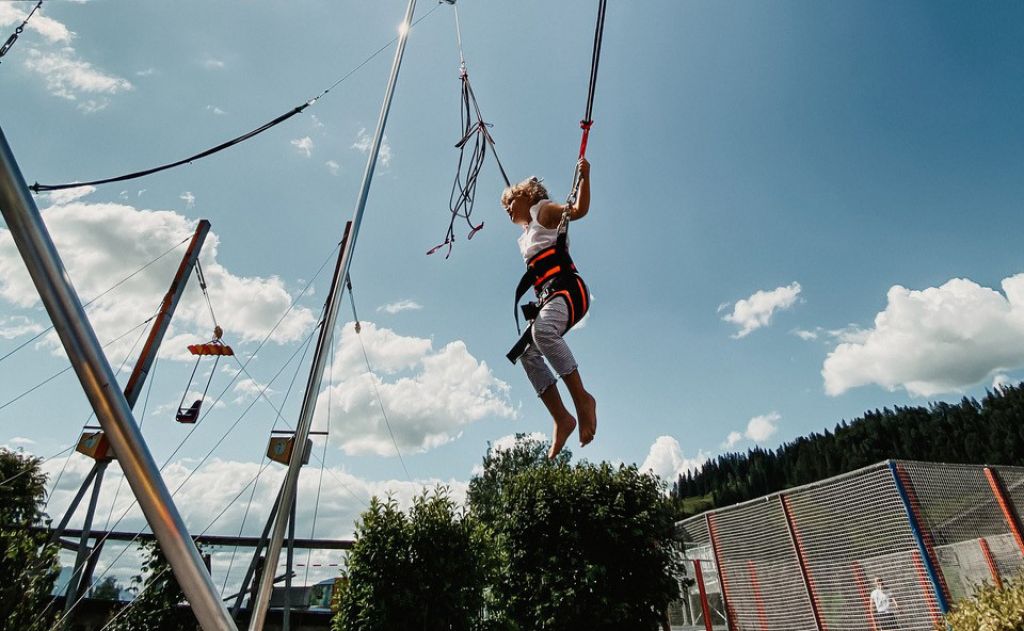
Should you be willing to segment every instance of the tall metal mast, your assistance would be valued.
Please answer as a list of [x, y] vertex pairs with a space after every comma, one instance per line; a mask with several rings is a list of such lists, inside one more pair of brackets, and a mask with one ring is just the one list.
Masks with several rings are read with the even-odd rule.
[[134, 419], [130, 408], [75, 291], [3, 132], [0, 127], [0, 210], [65, 350], [144, 515], [198, 619], [205, 631], [233, 631], [235, 627], [189, 534]]
[[389, 79], [351, 224], [349, 236], [341, 252], [325, 314], [318, 340], [294, 438], [297, 448], [292, 450], [288, 468], [278, 501], [274, 525], [267, 551], [266, 559], [249, 625], [249, 631], [262, 631], [273, 586], [274, 574], [278, 564], [291, 509], [295, 498], [304, 449], [311, 425], [326, 363], [328, 359], [343, 288], [342, 282], [347, 278], [382, 140], [417, 0], [409, 0], [405, 17], [400, 27], [400, 35]]

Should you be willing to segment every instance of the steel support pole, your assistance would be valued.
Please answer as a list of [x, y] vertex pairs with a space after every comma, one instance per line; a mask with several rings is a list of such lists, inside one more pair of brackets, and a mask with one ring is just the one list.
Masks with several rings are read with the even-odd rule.
[[267, 557], [249, 627], [249, 631], [262, 631], [272, 590], [274, 571], [279, 560], [290, 509], [294, 501], [307, 438], [310, 430], [325, 366], [328, 360], [343, 287], [342, 282], [348, 275], [390, 109], [415, 10], [416, 0], [409, 0], [405, 16], [399, 28], [400, 34], [389, 80], [371, 147], [350, 228], [341, 251], [318, 340], [294, 438], [296, 447], [292, 451], [267, 552]]
[[168, 291], [165, 295], [139, 358], [125, 386], [125, 396], [129, 406], [133, 408], [140, 394], [180, 299], [186, 287], [189, 274], [193, 270], [210, 229], [210, 222], [203, 218], [199, 223], [180, 263]]
[[88, 587], [82, 580], [81, 574], [85, 564], [87, 555], [90, 551], [88, 544], [90, 537], [92, 524], [105, 471], [110, 461], [104, 461], [96, 462], [95, 468], [96, 472], [92, 492], [82, 528], [73, 572], [65, 592], [65, 617], [64, 628], [69, 630], [73, 621], [67, 615], [71, 610], [82, 594], [84, 589]]
[[53, 530], [48, 543], [55, 543], [63, 534], [71, 518], [78, 507], [85, 494], [90, 487], [94, 478], [97, 474], [101, 461], [96, 461], [87, 476], [83, 481], [76, 495], [69, 506], [57, 527]]
[[282, 631], [290, 631], [290, 623], [292, 603], [291, 602], [291, 593], [293, 573], [296, 511], [296, 505], [294, 502], [291, 507], [288, 529], [288, 542], [286, 554], [285, 587], [282, 618]]
[[0, 127], [0, 210], [72, 365], [123, 470], [125, 477], [199, 621], [205, 631], [228, 631], [236, 628], [225, 608], [163, 480], [97, 338], [21, 173], [5, 135]]

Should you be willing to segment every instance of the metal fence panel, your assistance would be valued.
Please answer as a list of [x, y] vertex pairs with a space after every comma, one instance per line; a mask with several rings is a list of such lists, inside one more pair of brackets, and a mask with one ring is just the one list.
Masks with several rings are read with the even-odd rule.
[[776, 629], [791, 631], [816, 631], [817, 627], [779, 497], [771, 496], [765, 500], [738, 506], [731, 510], [707, 515], [712, 544], [717, 560], [725, 594], [725, 603], [734, 631], [770, 631]]

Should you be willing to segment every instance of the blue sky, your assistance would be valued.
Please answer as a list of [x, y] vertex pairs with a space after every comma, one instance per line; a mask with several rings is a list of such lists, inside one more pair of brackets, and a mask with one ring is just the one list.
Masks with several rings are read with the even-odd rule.
[[[1024, 6], [1015, 2], [718, 3], [643, 0], [609, 5], [589, 156], [593, 164], [593, 211], [573, 228], [573, 251], [595, 297], [589, 321], [569, 337], [586, 383], [599, 400], [599, 436], [579, 457], [646, 464], [665, 476], [704, 456], [760, 444], [771, 447], [873, 408], [971, 396], [1024, 373], [1024, 287], [1015, 226], [1024, 196]], [[421, 1], [416, 16], [432, 13], [412, 31], [387, 133], [389, 160], [378, 168], [351, 274], [375, 376], [368, 376], [351, 334], [331, 399], [333, 427], [325, 461], [362, 496], [390, 488], [407, 495], [423, 480], [463, 484], [490, 442], [515, 432], [548, 432], [550, 424], [520, 370], [502, 357], [515, 338], [510, 301], [521, 266], [515, 236], [498, 203], [502, 182], [492, 161], [483, 172], [476, 215], [488, 224], [470, 243], [461, 238], [449, 260], [423, 254], [444, 236], [458, 130], [458, 54], [452, 8]], [[49, 1], [0, 66], [1, 124], [29, 182], [55, 183], [104, 177], [184, 157], [261, 124], [316, 95], [395, 36], [405, 2], [114, 2]], [[88, 299], [184, 236], [195, 219], [211, 219], [217, 248], [208, 252], [212, 296], [228, 338], [245, 357], [328, 255], [351, 215], [365, 160], [359, 141], [373, 131], [393, 52], [389, 48], [299, 116], [243, 145], [174, 171], [73, 196], [39, 198], [79, 292]], [[471, 79], [511, 178], [542, 175], [558, 199], [566, 193], [579, 141], [596, 2], [460, 2], [464, 46]], [[0, 441], [49, 456], [73, 441], [89, 410], [70, 373], [0, 411]], [[171, 417], [191, 366], [180, 359], [184, 344], [208, 335], [209, 321], [193, 287], [161, 362], [144, 428], [159, 461], [185, 436]], [[5, 235], [0, 240], [0, 356], [48, 323], [29, 286], [17, 279], [21, 264]], [[163, 294], [174, 256], [97, 308], [100, 337], [108, 340], [141, 321]], [[255, 382], [266, 383], [297, 347], [327, 292], [325, 276], [249, 367]], [[223, 473], [259, 462], [275, 412], [260, 401], [213, 457]], [[65, 365], [45, 340], [0, 362], [0, 405]], [[195, 465], [252, 400], [236, 384], [176, 457], [184, 471]], [[378, 414], [378, 393], [394, 424], [411, 483], [399, 463]], [[0, 18], [5, 38], [32, 3], [3, 1]], [[358, 502], [340, 508], [330, 532], [346, 535]], [[294, 420], [304, 373], [283, 410]], [[268, 395], [280, 406], [291, 367]], [[211, 392], [229, 385], [227, 372], [215, 375]], [[383, 307], [405, 302], [415, 307], [390, 313]]]

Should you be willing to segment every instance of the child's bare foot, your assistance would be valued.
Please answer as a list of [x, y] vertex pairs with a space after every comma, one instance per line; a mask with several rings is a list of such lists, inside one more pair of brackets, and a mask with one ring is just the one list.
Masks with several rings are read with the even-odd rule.
[[580, 438], [581, 446], [585, 446], [593, 440], [596, 434], [597, 425], [596, 412], [596, 400], [587, 392], [584, 398], [577, 407], [577, 415], [579, 416], [580, 430]]
[[554, 459], [560, 452], [564, 446], [568, 438], [573, 432], [577, 425], [576, 419], [567, 413], [565, 416], [555, 419], [554, 424], [552, 440], [552, 444], [548, 454], [548, 459]]

